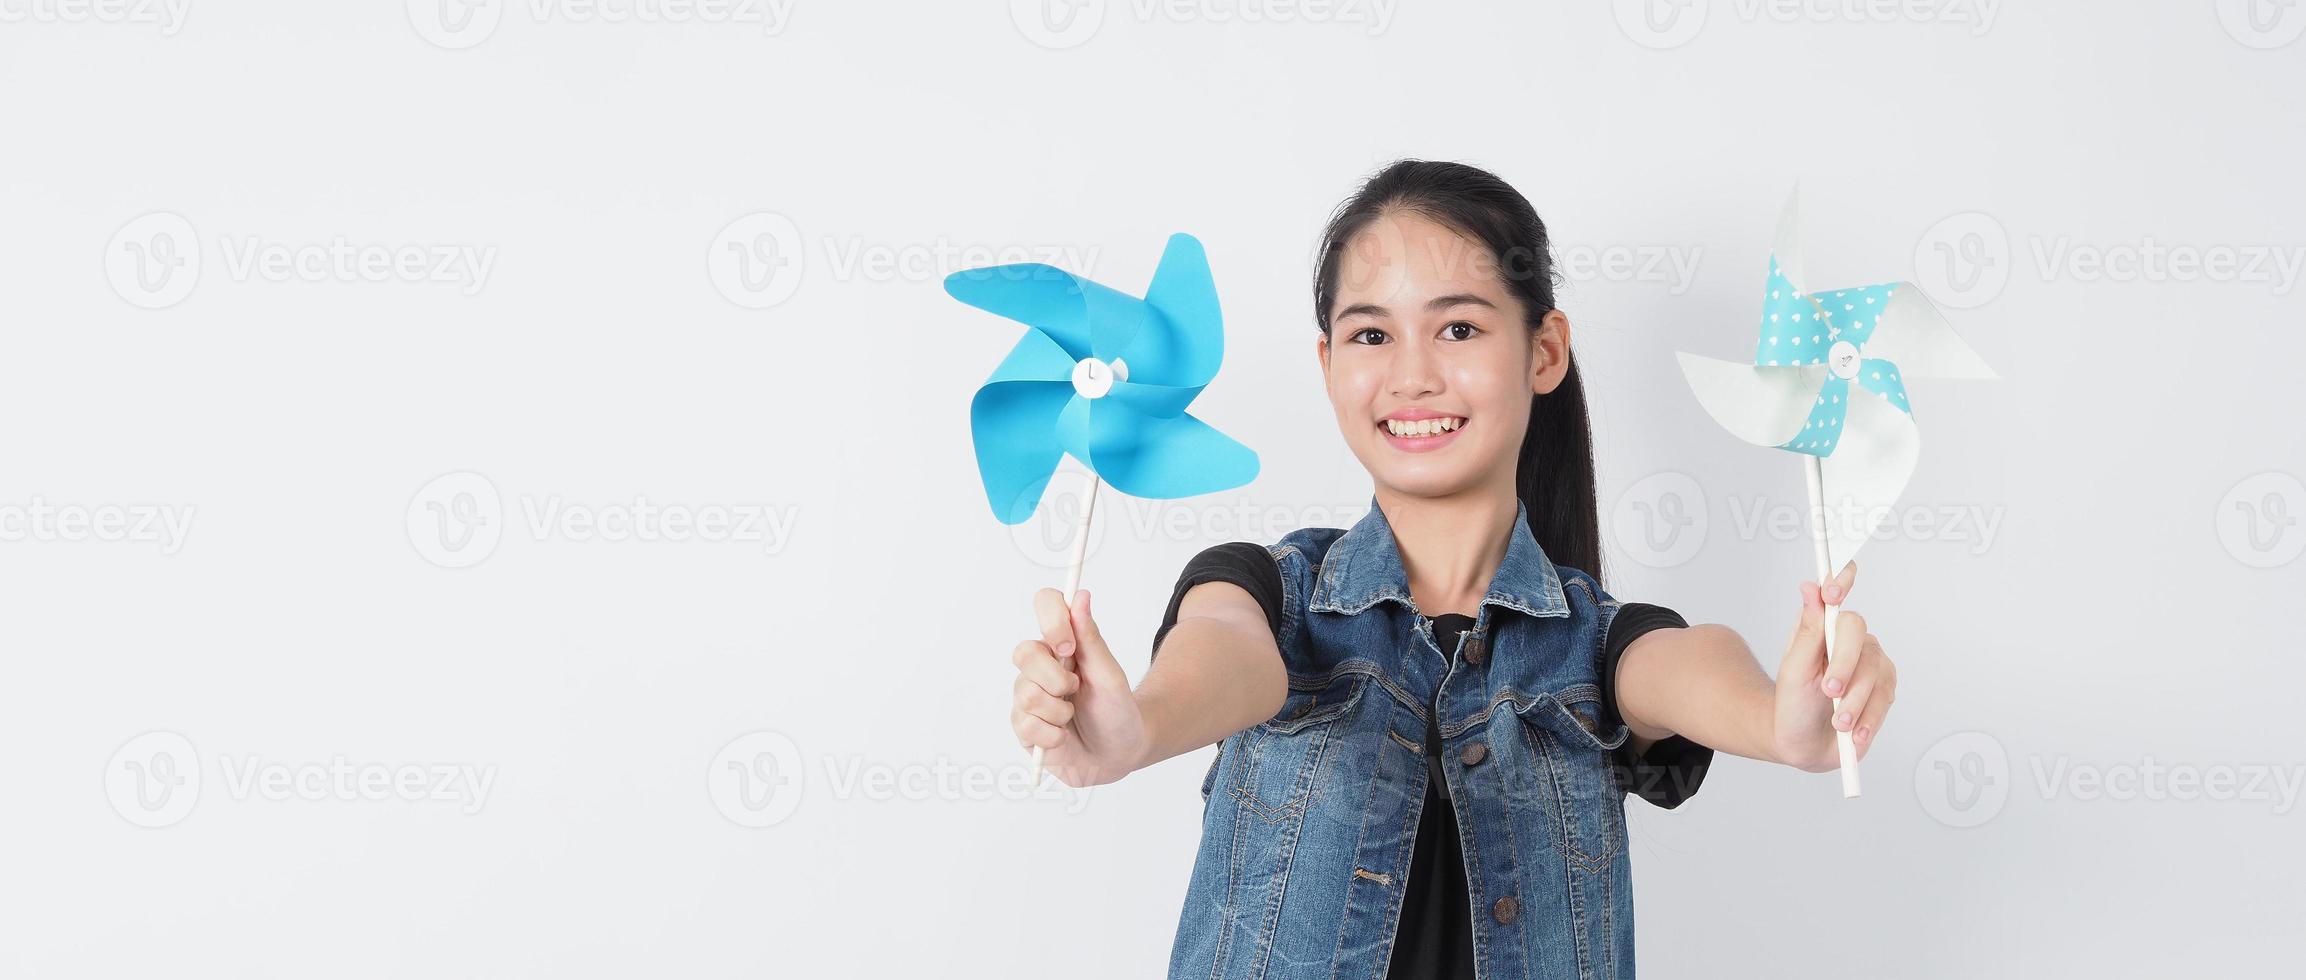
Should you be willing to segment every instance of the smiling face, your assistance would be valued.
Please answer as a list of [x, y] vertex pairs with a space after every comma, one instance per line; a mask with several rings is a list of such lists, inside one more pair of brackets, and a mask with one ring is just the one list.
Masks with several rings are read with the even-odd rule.
[[1339, 259], [1336, 293], [1320, 352], [1329, 395], [1348, 445], [1384, 492], [1416, 497], [1443, 497], [1498, 488], [1511, 495], [1520, 449], [1528, 425], [1532, 395], [1551, 392], [1568, 368], [1568, 322], [1562, 313], [1549, 310], [1534, 331], [1524, 303], [1504, 284], [1499, 260], [1483, 243], [1413, 211], [1394, 209], [1380, 215], [1348, 240]]

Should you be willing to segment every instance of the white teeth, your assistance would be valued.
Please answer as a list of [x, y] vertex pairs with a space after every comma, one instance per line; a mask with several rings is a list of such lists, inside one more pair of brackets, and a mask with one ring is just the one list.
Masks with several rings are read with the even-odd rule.
[[1464, 420], [1456, 417], [1410, 421], [1391, 419], [1384, 420], [1388, 430], [1392, 435], [1404, 437], [1428, 437], [1453, 431], [1462, 425]]

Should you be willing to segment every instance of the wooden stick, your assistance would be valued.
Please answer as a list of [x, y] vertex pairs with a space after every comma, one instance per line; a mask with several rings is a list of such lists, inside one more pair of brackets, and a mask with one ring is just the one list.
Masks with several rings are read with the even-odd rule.
[[[1064, 595], [1069, 614], [1080, 585], [1096, 501], [1102, 480], [1096, 473], [1090, 473], [1084, 501], [1076, 526], [1064, 590]], [[1031, 752], [1031, 785], [1039, 786], [1042, 778], [1045, 749], [1036, 745]], [[1080, 646], [1076, 637], [1074, 659], [1081, 655]], [[1070, 670], [1073, 659], [1069, 658], [1065, 662]]]
[[[1805, 455], [1808, 491], [1813, 511], [1813, 537], [1818, 581], [1821, 591], [1838, 570], [1830, 568], [1827, 525], [1828, 517], [1822, 483], [1822, 461], [1820, 457]], [[1836, 731], [1844, 798], [1854, 798], [1862, 795], [1856, 748], [1851, 731]], [[1825, 607], [1823, 628], [1829, 664], [1834, 660], [1839, 604], [1830, 604]], [[1841, 709], [1841, 697], [1833, 697], [1833, 712], [1838, 715]]]

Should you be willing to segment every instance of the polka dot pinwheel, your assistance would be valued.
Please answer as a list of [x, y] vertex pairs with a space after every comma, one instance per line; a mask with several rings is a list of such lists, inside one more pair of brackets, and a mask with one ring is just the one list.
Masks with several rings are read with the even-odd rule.
[[[1681, 353], [1682, 370], [1698, 400], [1717, 422], [1745, 441], [1800, 454], [1807, 470], [1820, 582], [1833, 578], [1890, 515], [1919, 458], [1919, 436], [1905, 383], [1915, 377], [1992, 378], [1994, 373], [1957, 335], [1919, 289], [1904, 281], [1814, 292], [1806, 286], [1799, 245], [1797, 195], [1783, 210], [1771, 256], [1753, 362], [1745, 364]], [[1858, 795], [1854, 751], [1845, 732], [1841, 740], [1845, 795]]]

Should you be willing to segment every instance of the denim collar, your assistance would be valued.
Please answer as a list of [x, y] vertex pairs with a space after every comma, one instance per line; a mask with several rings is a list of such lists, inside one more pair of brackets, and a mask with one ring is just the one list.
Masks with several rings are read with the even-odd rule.
[[[1328, 548], [1308, 606], [1311, 610], [1356, 614], [1382, 600], [1392, 600], [1414, 611], [1397, 543], [1389, 524], [1373, 497], [1367, 514]], [[1497, 605], [1536, 617], [1566, 616], [1569, 610], [1558, 573], [1529, 531], [1525, 506], [1517, 502], [1517, 515], [1506, 553], [1482, 601], [1483, 606]]]

